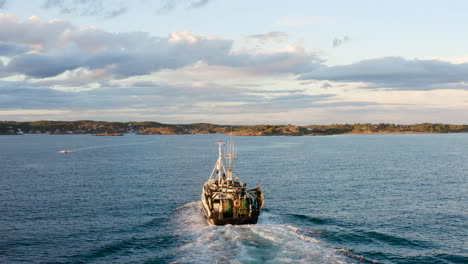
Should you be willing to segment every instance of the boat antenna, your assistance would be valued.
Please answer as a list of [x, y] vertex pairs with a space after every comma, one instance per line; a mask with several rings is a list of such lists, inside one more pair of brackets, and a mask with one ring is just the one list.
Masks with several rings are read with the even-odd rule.
[[225, 158], [227, 159], [228, 167], [227, 174], [227, 178], [228, 180], [232, 180], [233, 178], [233, 161], [236, 157], [237, 159], [237, 151], [233, 143], [232, 138], [232, 126], [231, 128], [231, 132], [229, 136], [229, 140], [227, 145], [226, 148], [226, 153]]

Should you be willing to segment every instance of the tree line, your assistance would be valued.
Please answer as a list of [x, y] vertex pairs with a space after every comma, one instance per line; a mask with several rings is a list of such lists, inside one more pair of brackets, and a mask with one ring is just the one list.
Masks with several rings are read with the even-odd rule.
[[231, 133], [239, 135], [322, 135], [345, 134], [354, 133], [358, 134], [393, 133], [459, 133], [468, 132], [468, 125], [443, 124], [439, 123], [403, 124], [381, 123], [377, 124], [365, 123], [318, 125], [297, 126], [289, 125], [220, 125], [205, 123], [181, 124], [165, 124], [157, 122], [141, 122], [137, 121], [133, 122], [114, 122], [83, 120], [77, 121], [38, 121], [28, 122], [6, 121], [0, 121], [0, 134], [34, 134], [38, 133], [59, 134], [85, 134], [108, 133], [137, 133], [150, 128], [168, 128], [176, 134], [211, 133]]

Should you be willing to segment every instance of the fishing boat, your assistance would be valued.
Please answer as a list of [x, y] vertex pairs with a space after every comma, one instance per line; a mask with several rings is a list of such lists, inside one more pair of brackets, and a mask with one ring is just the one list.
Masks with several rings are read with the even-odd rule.
[[65, 149], [61, 150], [60, 149], [59, 153], [64, 153], [65, 154], [69, 152], [69, 150]]
[[[237, 156], [236, 151], [230, 139], [226, 147], [226, 154], [223, 156], [222, 147], [225, 143], [220, 140], [217, 142], [218, 146], [218, 158], [208, 180], [203, 184], [201, 197], [202, 205], [202, 214], [206, 217], [209, 224], [214, 225], [225, 225], [229, 224], [233, 225], [252, 224], [256, 224], [259, 216], [264, 205], [264, 195], [258, 183], [256, 188], [248, 190], [246, 183], [240, 182], [238, 177], [233, 178], [233, 161]], [[226, 166], [224, 163], [224, 158], [226, 161]]]

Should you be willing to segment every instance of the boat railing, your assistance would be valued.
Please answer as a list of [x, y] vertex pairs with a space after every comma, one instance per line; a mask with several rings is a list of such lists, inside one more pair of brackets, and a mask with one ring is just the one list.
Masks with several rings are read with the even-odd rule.
[[212, 191], [210, 197], [211, 195], [210, 199], [222, 201], [223, 200], [232, 200], [233, 202], [238, 201], [245, 202], [243, 201], [248, 201], [248, 202], [252, 207], [246, 210], [258, 211], [262, 209], [263, 201], [263, 196], [260, 190], [249, 190], [249, 191], [241, 192], [235, 192], [231, 193], [223, 191]]

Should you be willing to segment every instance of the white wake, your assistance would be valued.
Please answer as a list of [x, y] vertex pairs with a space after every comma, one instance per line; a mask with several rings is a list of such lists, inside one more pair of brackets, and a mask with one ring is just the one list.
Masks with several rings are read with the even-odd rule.
[[319, 237], [308, 236], [308, 232], [286, 224], [280, 223], [275, 215], [266, 212], [261, 215], [258, 224], [237, 226], [210, 226], [202, 215], [200, 202], [192, 202], [174, 210], [174, 223], [177, 227], [176, 235], [183, 241], [177, 251], [178, 259], [173, 263], [359, 263], [356, 259], [348, 257], [341, 251], [319, 240]]

